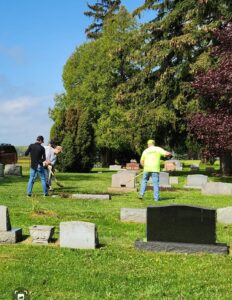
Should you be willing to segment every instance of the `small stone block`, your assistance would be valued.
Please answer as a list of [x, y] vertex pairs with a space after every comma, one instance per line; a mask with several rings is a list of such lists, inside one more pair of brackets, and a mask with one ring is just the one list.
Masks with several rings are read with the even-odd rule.
[[111, 198], [112, 197], [108, 194], [72, 194], [72, 198], [75, 199], [81, 199], [96, 200], [110, 200]]
[[187, 182], [185, 186], [184, 187], [184, 188], [201, 189], [206, 185], [208, 180], [208, 176], [203, 175], [199, 174], [194, 174], [196, 175], [188, 175], [187, 178]]
[[5, 231], [0, 232], [0, 244], [14, 244], [22, 240], [22, 229], [20, 228], [13, 228], [9, 231]]
[[6, 164], [4, 170], [4, 175], [15, 176], [22, 176], [22, 166], [14, 164]]
[[145, 208], [140, 209], [138, 208], [121, 208], [120, 215], [120, 220], [124, 222], [132, 222], [145, 224], [146, 223], [146, 219], [147, 209]]
[[178, 184], [179, 183], [178, 178], [177, 176], [170, 176], [169, 178], [169, 182], [171, 185], [174, 184]]
[[229, 207], [221, 208], [217, 209], [217, 222], [223, 224], [227, 225], [231, 225], [232, 223], [232, 208], [231, 206]]
[[53, 237], [55, 227], [53, 226], [39, 225], [35, 225], [30, 227], [29, 228], [30, 234], [32, 238], [32, 243], [37, 244], [47, 244], [51, 241], [52, 235]]
[[96, 225], [93, 223], [77, 221], [72, 221], [70, 222], [64, 222], [60, 223], [60, 247], [64, 247], [78, 249], [94, 249], [99, 245]]
[[199, 244], [185, 243], [163, 242], [151, 242], [135, 241], [135, 248], [140, 250], [144, 250], [156, 252], [165, 252], [186, 253], [205, 253], [220, 254], [227, 255], [229, 252], [229, 247], [225, 244]]

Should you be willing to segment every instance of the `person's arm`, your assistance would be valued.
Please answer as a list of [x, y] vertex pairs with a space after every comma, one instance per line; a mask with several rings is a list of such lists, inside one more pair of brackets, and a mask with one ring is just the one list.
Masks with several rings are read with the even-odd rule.
[[31, 151], [31, 145], [29, 145], [29, 146], [25, 153], [25, 156], [28, 156]]
[[141, 166], [144, 166], [144, 154], [142, 154], [140, 161]]

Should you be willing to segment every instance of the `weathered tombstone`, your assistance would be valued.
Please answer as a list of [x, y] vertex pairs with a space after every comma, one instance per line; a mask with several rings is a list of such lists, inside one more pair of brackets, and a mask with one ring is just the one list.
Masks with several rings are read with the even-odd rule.
[[110, 165], [109, 168], [109, 170], [115, 171], [123, 169], [121, 167], [121, 165]]
[[121, 208], [120, 215], [120, 220], [124, 222], [130, 222], [141, 223], [145, 224], [146, 222], [146, 213], [147, 209], [145, 208]]
[[34, 225], [30, 227], [29, 228], [30, 234], [32, 238], [32, 243], [37, 244], [48, 244], [51, 240], [54, 233], [55, 226], [38, 225]]
[[178, 177], [176, 176], [171, 176], [170, 175], [169, 180], [170, 185], [177, 184], [179, 183]]
[[112, 183], [111, 188], [108, 188], [108, 191], [111, 192], [122, 192], [137, 191], [137, 189], [135, 187], [136, 178], [136, 174], [132, 172], [119, 172], [121, 173], [113, 174], [112, 177]]
[[175, 171], [176, 170], [176, 166], [175, 163], [167, 161], [165, 161], [164, 167], [165, 171]]
[[165, 188], [171, 188], [171, 186], [169, 180], [169, 173], [164, 172], [160, 172], [159, 175], [159, 186]]
[[79, 249], [95, 249], [99, 244], [97, 230], [96, 225], [93, 223], [77, 221], [73, 221], [69, 222], [61, 222], [60, 225], [60, 247], [63, 247]]
[[200, 189], [206, 184], [208, 180], [208, 176], [199, 174], [194, 174], [196, 175], [188, 175], [187, 178], [187, 184], [183, 187], [185, 188], [189, 188]]
[[126, 164], [126, 169], [129, 170], [139, 170], [139, 163], [137, 163], [137, 162], [132, 160], [131, 162]]
[[12, 244], [22, 240], [22, 229], [20, 228], [12, 228], [11, 226], [9, 214], [8, 209], [6, 206], [0, 206], [0, 244]]
[[0, 178], [1, 180], [4, 176], [4, 165], [0, 163]]
[[71, 198], [76, 199], [80, 199], [97, 200], [110, 200], [111, 198], [112, 197], [108, 194], [81, 194], [77, 193], [79, 194], [72, 194]]
[[223, 254], [228, 254], [228, 246], [225, 244], [216, 244], [216, 210], [212, 209], [208, 209], [201, 207], [182, 205], [169, 205], [165, 206], [152, 206], [147, 208], [147, 242], [135, 241], [135, 248], [154, 251], [190, 253], [199, 252], [205, 252]]
[[22, 176], [22, 166], [14, 164], [6, 164], [4, 170], [4, 175], [13, 176]]
[[217, 211], [217, 222], [223, 224], [227, 225], [231, 225], [232, 223], [232, 207], [230, 206], [231, 207], [218, 208]]
[[232, 185], [231, 183], [215, 182], [209, 182], [205, 184], [202, 189], [202, 194], [209, 195], [232, 195]]
[[181, 161], [174, 159], [170, 160], [167, 161], [170, 162], [171, 162], [175, 164], [177, 172], [178, 171], [182, 171], [183, 169], [183, 163], [182, 165]]

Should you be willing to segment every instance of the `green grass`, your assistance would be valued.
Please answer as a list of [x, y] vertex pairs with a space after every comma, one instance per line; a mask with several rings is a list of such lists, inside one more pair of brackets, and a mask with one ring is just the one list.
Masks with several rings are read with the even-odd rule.
[[[13, 245], [0, 245], [0, 268], [1, 272], [0, 291], [0, 298], [5, 300], [12, 299], [12, 292], [18, 287], [27, 288], [31, 294], [31, 299], [72, 299], [198, 299], [232, 299], [232, 259], [231, 255], [226, 256], [202, 254], [193, 254], [189, 255], [145, 252], [134, 249], [134, 241], [145, 237], [145, 224], [121, 223], [119, 217], [121, 207], [146, 207], [154, 204], [151, 191], [147, 192], [144, 201], [137, 200], [136, 193], [120, 194], [114, 195], [110, 201], [99, 201], [77, 200], [64, 197], [69, 193], [107, 193], [107, 189], [111, 184], [111, 176], [113, 172], [98, 169], [88, 174], [57, 173], [57, 178], [66, 186], [62, 188], [57, 187], [55, 193], [65, 196], [62, 198], [42, 197], [42, 189], [39, 180], [35, 184], [32, 198], [25, 197], [28, 177], [28, 161], [23, 161], [23, 178], [8, 177], [0, 182], [0, 205], [7, 205], [10, 212], [11, 222], [14, 227], [22, 227], [25, 238], [23, 242]], [[55, 239], [59, 237], [59, 222], [72, 220], [89, 221], [97, 224], [101, 248], [94, 250], [77, 250], [60, 248], [57, 241], [47, 246], [41, 246], [32, 245], [29, 238], [29, 226], [43, 224], [56, 226]], [[162, 201], [155, 205], [174, 204], [188, 204], [214, 208], [230, 206], [232, 202], [231, 196], [202, 196], [200, 191], [182, 189], [188, 172], [188, 163], [184, 171], [176, 173], [180, 175], [180, 182], [172, 192], [161, 192]], [[217, 225], [217, 241], [232, 245], [232, 226]], [[210, 180], [220, 180], [220, 177], [210, 177]], [[231, 182], [231, 178], [226, 178], [225, 181]]]

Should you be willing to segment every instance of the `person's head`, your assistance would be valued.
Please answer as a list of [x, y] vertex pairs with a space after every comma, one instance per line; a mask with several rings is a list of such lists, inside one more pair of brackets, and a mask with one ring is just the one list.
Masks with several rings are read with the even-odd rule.
[[53, 148], [57, 147], [56, 146], [54, 141], [52, 140], [50, 140], [48, 145], [52, 147]]
[[149, 139], [147, 142], [148, 147], [154, 146], [155, 145], [155, 141], [153, 139]]
[[63, 150], [61, 146], [56, 146], [54, 150], [54, 154], [57, 155], [58, 155], [63, 152]]
[[44, 143], [44, 137], [40, 135], [40, 136], [37, 137], [36, 141], [41, 144]]

